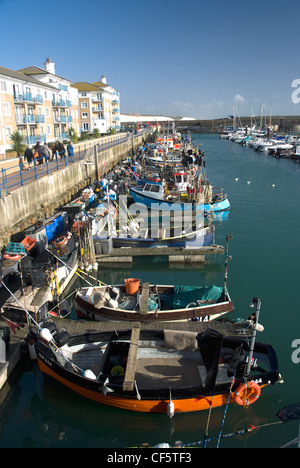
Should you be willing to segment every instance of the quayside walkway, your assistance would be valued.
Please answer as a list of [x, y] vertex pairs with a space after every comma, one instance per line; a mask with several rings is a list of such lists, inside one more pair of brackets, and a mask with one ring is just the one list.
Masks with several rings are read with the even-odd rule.
[[[78, 161], [83, 161], [87, 164], [91, 164], [95, 162], [95, 157], [107, 150], [123, 143], [128, 143], [130, 148], [130, 142], [134, 147], [134, 140], [144, 134], [144, 130], [136, 133], [127, 134], [125, 133], [103, 137], [102, 138], [74, 144], [74, 154], [70, 156], [58, 152], [53, 155], [50, 149], [50, 157], [40, 165], [38, 160], [34, 160], [30, 171], [26, 160], [22, 165], [22, 161], [17, 158], [6, 160], [0, 162], [0, 190], [2, 201], [4, 201], [5, 196], [14, 190], [33, 181], [50, 174]], [[100, 165], [99, 170], [105, 170], [105, 167]]]

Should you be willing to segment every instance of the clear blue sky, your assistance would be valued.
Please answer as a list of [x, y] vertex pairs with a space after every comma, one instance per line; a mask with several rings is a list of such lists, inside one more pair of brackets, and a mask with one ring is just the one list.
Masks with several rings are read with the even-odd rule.
[[50, 57], [55, 64], [57, 74], [73, 81], [97, 81], [104, 73], [108, 83], [121, 93], [121, 113], [158, 114], [176, 116], [182, 115], [202, 119], [223, 117], [232, 114], [234, 104], [240, 116], [249, 115], [251, 106], [254, 114], [259, 114], [263, 102], [265, 114], [269, 115], [272, 106], [272, 115], [300, 115], [300, 105], [292, 102], [292, 81], [300, 78], [299, 50], [300, 38], [300, 0], [254, 0], [247, 2], [232, 0], [150, 0], [84, 0], [52, 0], [48, 2], [33, 0], [0, 0], [1, 47], [0, 52], [0, 65], [15, 70], [32, 65], [44, 67], [45, 58]]

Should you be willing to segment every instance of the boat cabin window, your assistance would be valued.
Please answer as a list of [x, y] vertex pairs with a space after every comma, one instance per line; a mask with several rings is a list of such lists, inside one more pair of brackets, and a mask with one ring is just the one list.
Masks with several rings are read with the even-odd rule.
[[153, 185], [151, 188], [151, 192], [159, 193], [159, 191], [160, 187], [157, 185]]
[[146, 184], [144, 188], [144, 191], [150, 191], [151, 187], [151, 185], [147, 184]]

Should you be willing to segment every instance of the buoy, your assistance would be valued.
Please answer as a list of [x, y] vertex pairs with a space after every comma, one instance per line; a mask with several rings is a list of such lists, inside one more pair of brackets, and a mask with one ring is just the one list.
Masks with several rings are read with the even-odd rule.
[[275, 187], [275, 184], [272, 184], [272, 187]]
[[175, 410], [174, 404], [172, 400], [171, 393], [171, 388], [169, 389], [170, 395], [170, 397], [167, 408], [167, 413], [170, 419], [171, 418], [174, 416]]
[[170, 418], [172, 418], [174, 415], [175, 411], [174, 404], [172, 400], [171, 399], [168, 403], [167, 409], [167, 413]]
[[40, 337], [44, 340], [48, 342], [50, 342], [53, 338], [53, 337], [49, 329], [47, 328], [43, 328], [40, 333]]
[[240, 179], [236, 178], [235, 177], [235, 181], [238, 181]]
[[84, 377], [87, 378], [91, 380], [96, 380], [97, 378], [93, 372], [89, 369], [88, 369], [84, 371], [83, 374]]
[[247, 181], [247, 184], [251, 184], [251, 181]]

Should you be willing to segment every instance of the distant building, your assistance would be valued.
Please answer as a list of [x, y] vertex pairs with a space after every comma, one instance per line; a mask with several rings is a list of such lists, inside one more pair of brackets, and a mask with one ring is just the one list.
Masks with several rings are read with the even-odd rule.
[[83, 82], [78, 82], [73, 84], [78, 89], [79, 103], [79, 119], [81, 132], [93, 132], [96, 128], [101, 134], [110, 132], [114, 129], [119, 132], [120, 128], [120, 96], [117, 90], [107, 84], [105, 76], [102, 75], [101, 80], [93, 83]]

